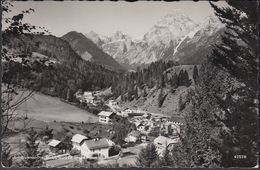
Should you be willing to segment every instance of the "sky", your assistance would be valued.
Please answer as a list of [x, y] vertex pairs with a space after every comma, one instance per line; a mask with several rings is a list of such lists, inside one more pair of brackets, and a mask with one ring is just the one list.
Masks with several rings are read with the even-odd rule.
[[[29, 1], [19, 2], [15, 1], [13, 4], [11, 15], [17, 14], [23, 10], [33, 8], [35, 12], [25, 16], [23, 20], [37, 26], [44, 26], [54, 35], [59, 37], [71, 31], [76, 31], [86, 33], [93, 31], [101, 35], [110, 36], [117, 31], [120, 31], [127, 34], [136, 39], [140, 38], [161, 18], [167, 14], [170, 14], [175, 11], [178, 11], [188, 16], [196, 22], [203, 22], [204, 18], [210, 15], [215, 15], [213, 10], [207, 1], [193, 2], [195, 1], [169, 2], [144, 1], [132, 2], [126, 2], [122, 1], [116, 2], [109, 1], [105, 2], [95, 1], [65, 1], [61, 2], [49, 1]], [[224, 2], [216, 2], [220, 5], [224, 5]]]

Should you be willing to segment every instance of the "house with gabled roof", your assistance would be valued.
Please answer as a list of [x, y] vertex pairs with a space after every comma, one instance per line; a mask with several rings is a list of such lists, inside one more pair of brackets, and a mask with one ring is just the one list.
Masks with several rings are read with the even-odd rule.
[[48, 144], [49, 147], [52, 152], [59, 152], [64, 153], [66, 151], [64, 143], [58, 140], [54, 139], [52, 139]]
[[79, 134], [75, 134], [72, 138], [71, 140], [72, 142], [73, 148], [80, 150], [81, 150], [81, 145], [83, 144], [84, 140], [90, 139], [89, 138], [83, 135]]
[[111, 140], [104, 138], [98, 139], [100, 138], [95, 138], [97, 139], [85, 140], [81, 146], [81, 152], [82, 156], [86, 157], [87, 158], [108, 158], [109, 156], [109, 151], [112, 146], [114, 146], [114, 142], [111, 141]]
[[112, 121], [113, 116], [117, 115], [113, 112], [107, 111], [102, 111], [98, 114], [99, 118], [99, 122], [102, 123], [108, 124], [113, 122]]

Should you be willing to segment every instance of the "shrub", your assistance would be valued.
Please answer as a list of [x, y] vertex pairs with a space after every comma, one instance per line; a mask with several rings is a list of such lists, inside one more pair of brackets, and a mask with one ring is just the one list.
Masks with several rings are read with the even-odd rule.
[[114, 156], [119, 154], [121, 150], [122, 149], [118, 146], [112, 146], [110, 150], [109, 151], [109, 156]]
[[74, 148], [74, 149], [71, 150], [70, 153], [71, 156], [76, 156], [81, 154], [82, 153], [78, 150]]

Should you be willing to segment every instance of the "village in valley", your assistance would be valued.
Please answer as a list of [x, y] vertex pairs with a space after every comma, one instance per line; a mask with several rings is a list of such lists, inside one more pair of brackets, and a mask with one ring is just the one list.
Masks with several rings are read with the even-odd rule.
[[174, 2], [166, 4], [162, 2], [147, 3], [139, 2], [129, 3], [121, 1], [117, 3], [109, 2], [102, 3], [74, 1], [27, 1], [29, 2], [3, 0], [0, 4], [2, 14], [0, 72], [1, 95], [0, 110], [1, 166], [8, 168], [38, 168], [42, 167], [49, 168], [200, 168], [259, 167], [258, 131], [259, 107], [257, 81], [258, 63], [257, 54], [258, 32], [257, 27], [259, 2], [255, 1], [246, 2], [234, 0], [201, 2]]
[[[83, 131], [80, 133], [71, 133], [71, 136], [63, 140], [56, 139], [54, 135], [49, 136], [48, 130], [44, 131], [45, 137], [43, 134], [42, 140], [38, 141], [47, 154], [44, 157], [44, 163], [46, 167], [73, 167], [85, 160], [102, 165], [108, 165], [117, 163], [121, 166], [135, 166], [136, 158], [141, 150], [143, 148], [149, 143], [153, 143], [156, 147], [159, 156], [163, 156], [166, 149], [169, 149], [179, 142], [179, 136], [181, 133], [182, 127], [184, 124], [184, 120], [181, 116], [169, 117], [136, 109], [124, 108], [120, 107], [118, 102], [114, 100], [110, 100], [104, 101], [98, 94], [98, 92], [83, 92], [75, 94], [81, 105], [84, 104], [89, 106], [96, 107], [101, 103], [104, 103], [108, 109], [100, 111], [97, 115], [98, 117], [97, 122], [93, 123], [89, 123], [83, 119], [81, 125], [86, 125], [90, 124], [100, 128], [94, 135], [91, 131]], [[115, 117], [119, 117], [130, 122], [131, 128], [126, 130], [128, 133], [124, 135], [123, 140], [120, 144], [117, 144], [112, 140], [116, 133], [113, 129], [113, 125]]]

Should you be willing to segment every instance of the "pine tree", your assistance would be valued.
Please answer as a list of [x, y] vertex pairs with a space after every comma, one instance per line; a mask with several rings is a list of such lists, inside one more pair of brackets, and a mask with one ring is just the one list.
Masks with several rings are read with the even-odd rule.
[[182, 95], [180, 95], [178, 103], [179, 111], [182, 111], [185, 107], [185, 103], [184, 103]]
[[152, 167], [156, 166], [159, 160], [159, 157], [157, 152], [156, 147], [153, 143], [149, 143], [145, 148], [142, 148], [137, 158], [136, 165], [140, 167]]
[[146, 87], [143, 88], [143, 92], [142, 96], [144, 97], [148, 96], [147, 95]]
[[[213, 134], [214, 130], [209, 123], [209, 119], [207, 115], [208, 110], [203, 111], [204, 105], [202, 109], [197, 109], [202, 111], [198, 112], [193, 109], [185, 116], [186, 123], [185, 128], [185, 132], [180, 134], [181, 142], [175, 146], [172, 152], [173, 156], [173, 162], [176, 167], [198, 167], [205, 168], [220, 167], [220, 154], [218, 153], [218, 149], [214, 146], [215, 140], [213, 136], [210, 136]], [[214, 148], [214, 150], [211, 149]]]
[[198, 79], [199, 77], [198, 73], [198, 69], [196, 65], [195, 65], [193, 69], [193, 79], [196, 85], [198, 83]]
[[195, 90], [189, 90], [187, 97], [187, 105], [189, 105], [185, 111], [185, 124], [184, 128], [179, 136], [182, 141], [174, 147], [172, 152], [173, 154], [173, 162], [176, 167], [203, 167], [208, 168], [221, 166], [220, 162], [221, 156], [219, 152], [218, 140], [218, 136], [216, 133], [218, 130], [218, 124], [215, 118], [215, 114], [218, 110], [218, 106], [214, 100], [214, 93], [212, 90], [212, 85], [219, 85], [216, 83], [214, 83], [215, 75], [213, 71], [212, 71], [210, 76], [206, 74], [202, 77], [200, 81], [201, 83], [195, 86]]
[[165, 82], [163, 74], [162, 73], [160, 80], [160, 88], [164, 88], [165, 86]]
[[184, 82], [183, 84], [183, 72], [184, 74], [183, 70], [181, 70], [178, 75], [178, 84], [179, 86], [183, 86]]
[[183, 74], [183, 85], [184, 85], [188, 87], [190, 86], [191, 82], [189, 78], [188, 72], [185, 70]]
[[38, 137], [37, 132], [33, 130], [33, 127], [29, 132], [26, 139], [27, 140], [25, 148], [25, 152], [23, 161], [22, 162], [22, 166], [25, 167], [40, 167], [44, 164], [43, 163], [42, 157], [43, 153], [39, 151], [39, 143], [36, 142], [36, 141]]
[[115, 115], [112, 120], [113, 124], [113, 128], [112, 126], [114, 133], [115, 131], [114, 135], [113, 139], [112, 139], [115, 143], [120, 145], [124, 143], [124, 140], [127, 134], [130, 132], [131, 128], [129, 128], [133, 125], [129, 122], [129, 120], [117, 115]]
[[219, 18], [226, 26], [229, 30], [222, 37], [222, 44], [216, 46], [216, 47], [213, 51], [213, 56], [212, 60], [215, 65], [222, 68], [226, 68], [230, 73], [244, 82], [248, 86], [256, 86], [255, 76], [257, 69], [257, 41], [258, 37], [257, 30], [257, 23], [258, 19], [257, 15], [258, 11], [257, 12], [258, 1], [253, 1], [249, 2], [232, 0], [227, 2], [231, 7], [220, 8], [215, 5], [212, 2], [211, 5], [215, 11], [215, 13]]
[[62, 139], [62, 141], [65, 145], [65, 148], [63, 148], [67, 151], [70, 151], [73, 147], [71, 140], [71, 137], [67, 135]]
[[174, 89], [178, 87], [179, 86], [178, 79], [178, 75], [176, 73], [176, 71], [171, 79], [171, 85], [173, 89], [174, 87]]
[[53, 129], [50, 129], [49, 126], [46, 126], [44, 130], [40, 132], [39, 133], [39, 138], [40, 136], [43, 140], [48, 141], [48, 140], [53, 138]]
[[138, 86], [136, 86], [134, 90], [134, 98], [137, 99], [138, 97]]
[[166, 97], [163, 91], [163, 89], [160, 89], [160, 91], [158, 97], [158, 107], [161, 107], [163, 104], [165, 97]]
[[[222, 8], [210, 3], [221, 22], [225, 24], [228, 29], [222, 37], [222, 44], [216, 45], [214, 49], [210, 60], [214, 65], [223, 70], [226, 70], [230, 75], [232, 77], [240, 82], [241, 86], [232, 88], [229, 92], [226, 92], [226, 99], [218, 98], [218, 103], [223, 111], [225, 112], [225, 119], [218, 118], [229, 130], [229, 133], [222, 132], [221, 139], [223, 139], [222, 162], [224, 167], [236, 166], [243, 167], [251, 167], [256, 165], [257, 141], [257, 115], [256, 110], [257, 106], [254, 102], [257, 97], [257, 52], [258, 54], [257, 45], [258, 34], [257, 31], [258, 14], [257, 6], [259, 6], [259, 1], [239, 1], [231, 0], [227, 2], [230, 6]], [[246, 159], [234, 159], [234, 155], [246, 155]], [[240, 96], [234, 99], [234, 95]]]
[[10, 151], [11, 153], [10, 146], [8, 143], [4, 142], [3, 141], [2, 148], [2, 154], [1, 152], [2, 156], [2, 161], [1, 161], [3, 166], [6, 167], [11, 167], [13, 163], [13, 156], [11, 156]]

